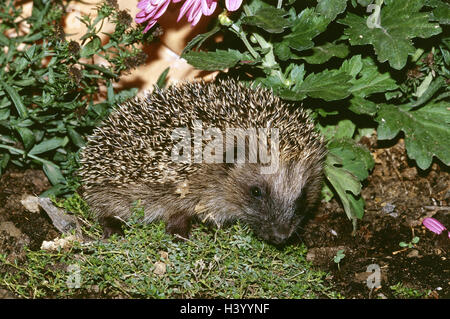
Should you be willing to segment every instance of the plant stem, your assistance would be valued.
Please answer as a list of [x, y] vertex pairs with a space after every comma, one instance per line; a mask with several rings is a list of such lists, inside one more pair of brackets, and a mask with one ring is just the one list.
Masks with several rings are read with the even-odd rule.
[[[267, 53], [265, 55], [263, 59], [263, 66], [271, 69], [271, 75], [272, 75], [279, 77], [284, 82], [285, 78], [281, 71], [278, 69], [280, 68], [278, 63], [276, 62], [275, 57], [273, 52], [273, 48], [272, 44], [266, 41], [262, 36], [257, 33], [252, 33], [252, 36], [254, 36], [259, 45], [262, 49], [269, 49]], [[246, 5], [243, 6], [244, 11], [247, 16], [250, 16], [251, 14], [249, 7]], [[280, 3], [283, 0], [279, 0], [279, 5]]]
[[260, 58], [259, 54], [258, 54], [248, 41], [245, 34], [243, 30], [235, 24], [233, 24], [232, 23], [231, 28], [241, 39], [244, 43], [246, 47], [254, 58], [256, 59]]

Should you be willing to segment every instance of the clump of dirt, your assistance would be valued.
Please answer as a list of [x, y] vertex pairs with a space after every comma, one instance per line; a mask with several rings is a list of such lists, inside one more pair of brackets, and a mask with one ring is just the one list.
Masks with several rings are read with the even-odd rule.
[[[366, 205], [365, 215], [358, 225], [356, 233], [352, 237], [352, 224], [347, 218], [343, 210], [335, 200], [323, 205], [316, 216], [305, 228], [303, 239], [309, 248], [308, 259], [322, 269], [328, 270], [331, 274], [329, 278], [346, 298], [388, 298], [399, 297], [392, 286], [399, 285], [425, 293], [424, 297], [445, 298], [450, 297], [450, 274], [449, 259], [450, 240], [446, 232], [438, 236], [421, 225], [422, 220], [426, 217], [434, 217], [450, 229], [450, 199], [449, 172], [435, 162], [428, 171], [419, 171], [413, 162], [407, 159], [403, 140], [399, 140], [397, 144], [388, 148], [380, 148], [374, 137], [362, 141], [369, 147], [375, 160], [375, 166], [362, 192]], [[381, 287], [372, 289], [366, 283], [374, 279], [374, 267], [379, 267]], [[339, 250], [343, 250], [345, 257], [340, 260], [339, 264], [333, 260]], [[416, 235], [420, 240], [415, 244], [410, 242]], [[400, 247], [401, 242], [412, 245], [410, 247]]]

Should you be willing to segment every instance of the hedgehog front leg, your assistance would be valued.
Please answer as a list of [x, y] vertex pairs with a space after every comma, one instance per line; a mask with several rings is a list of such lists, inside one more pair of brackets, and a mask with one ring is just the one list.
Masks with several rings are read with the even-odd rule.
[[178, 211], [178, 212], [171, 214], [166, 222], [166, 232], [173, 235], [179, 235], [180, 237], [187, 238], [189, 237], [189, 233], [191, 228], [192, 220], [192, 216], [184, 211]]
[[104, 239], [108, 239], [110, 237], [114, 234], [116, 234], [120, 236], [124, 236], [124, 232], [122, 228], [123, 224], [124, 223], [117, 218], [113, 216], [104, 216], [106, 217], [101, 217], [99, 218], [99, 222], [102, 227], [103, 231], [103, 237]]

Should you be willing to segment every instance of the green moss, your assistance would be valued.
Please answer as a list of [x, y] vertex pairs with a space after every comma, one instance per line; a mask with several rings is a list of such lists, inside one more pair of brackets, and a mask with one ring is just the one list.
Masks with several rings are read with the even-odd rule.
[[113, 236], [107, 240], [102, 240], [100, 226], [94, 221], [85, 204], [76, 194], [58, 204], [76, 215], [81, 222], [85, 234], [94, 239], [76, 243], [69, 249], [56, 252], [26, 250], [25, 260], [18, 264], [0, 255], [0, 261], [5, 264], [5, 272], [0, 273], [0, 284], [24, 298], [61, 297], [101, 297], [186, 298], [200, 297], [207, 298], [296, 298], [339, 297], [331, 291], [328, 283], [324, 281], [325, 273], [313, 270], [310, 263], [305, 260], [306, 248], [302, 246], [290, 246], [280, 249], [270, 245], [256, 238], [246, 226], [237, 224], [225, 229], [208, 229], [202, 225], [195, 225], [188, 241], [175, 241], [173, 236], [166, 234], [164, 223], [139, 224], [141, 209], [135, 209], [134, 217], [130, 220], [124, 237]]

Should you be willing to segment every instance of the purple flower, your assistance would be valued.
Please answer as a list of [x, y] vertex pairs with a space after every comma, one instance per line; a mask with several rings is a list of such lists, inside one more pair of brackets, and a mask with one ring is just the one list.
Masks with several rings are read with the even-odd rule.
[[170, 4], [171, 0], [141, 0], [137, 6], [141, 11], [136, 15], [135, 20], [136, 23], [142, 23], [146, 21], [149, 21], [146, 27], [143, 32], [147, 32], [157, 21], [158, 18], [164, 14], [167, 9], [168, 5]]
[[[137, 6], [141, 11], [137, 14], [135, 19], [136, 23], [141, 23], [148, 21], [147, 25], [143, 32], [147, 32], [157, 21], [158, 18], [164, 14], [171, 1], [175, 3], [182, 1], [183, 0], [140, 0]], [[213, 14], [217, 6], [217, 0], [186, 0], [181, 8], [177, 21], [178, 23], [184, 15], [193, 27], [198, 23], [202, 15], [208, 16]], [[242, 0], [226, 0], [225, 4], [228, 11], [236, 11], [242, 5]]]
[[217, 7], [217, 0], [186, 0], [181, 9], [177, 21], [178, 23], [185, 14], [186, 14], [187, 19], [193, 27], [197, 24], [203, 14], [207, 16], [211, 15]]
[[228, 11], [236, 11], [241, 6], [242, 2], [242, 0], [225, 0], [226, 7]]
[[[433, 218], [425, 218], [422, 223], [426, 228], [435, 233], [439, 235], [445, 230], [446, 230], [446, 227], [441, 223], [437, 220]], [[448, 232], [448, 235], [450, 239], [450, 232]]]

